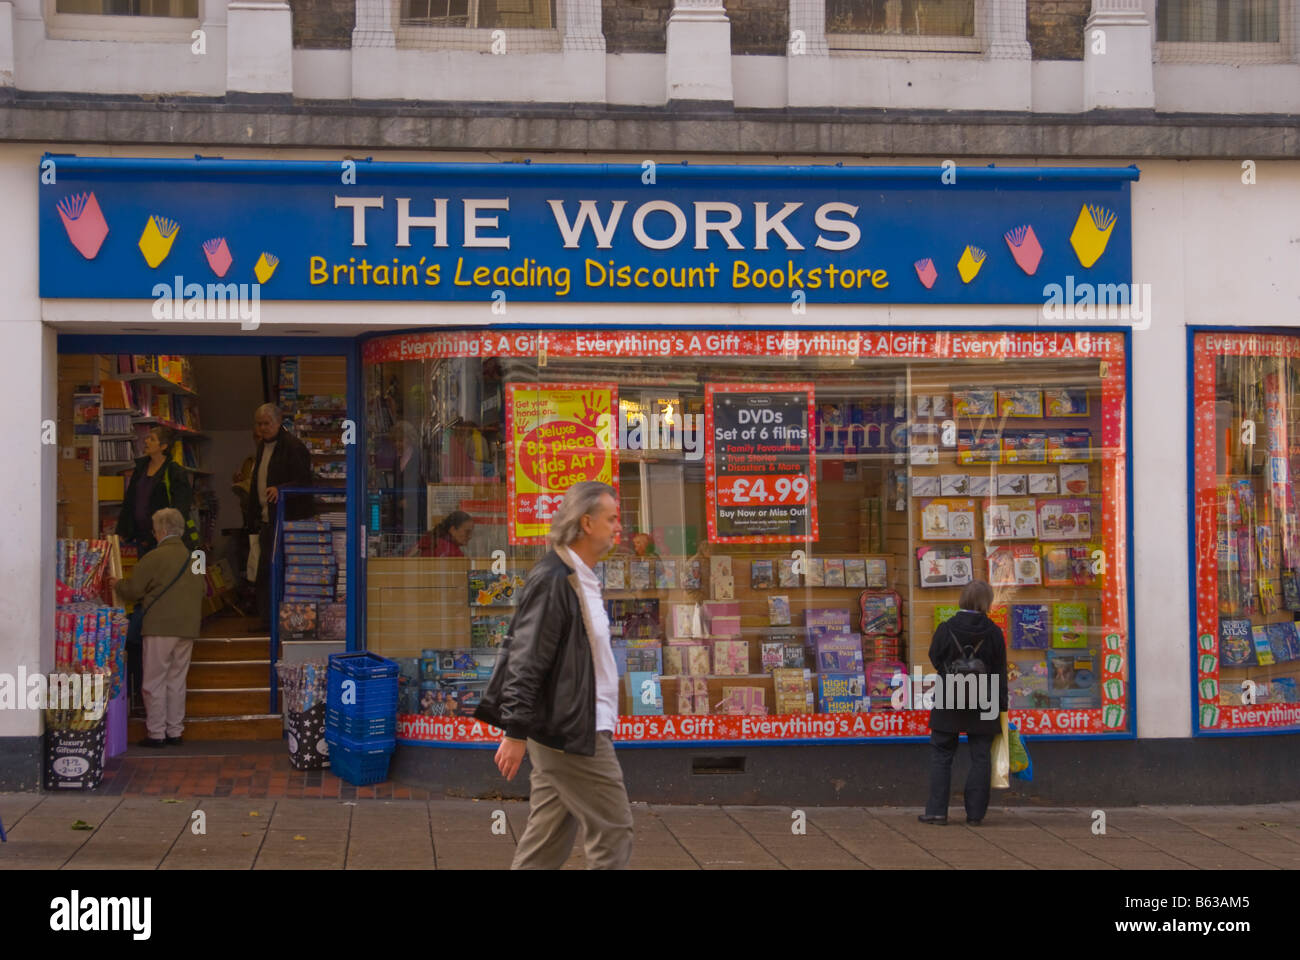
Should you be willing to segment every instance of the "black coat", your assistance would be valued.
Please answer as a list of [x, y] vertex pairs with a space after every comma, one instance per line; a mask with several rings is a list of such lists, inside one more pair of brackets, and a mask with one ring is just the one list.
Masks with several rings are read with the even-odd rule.
[[[312, 471], [310, 454], [305, 445], [281, 425], [267, 470], [266, 487], [296, 486], [307, 487], [312, 485]], [[253, 467], [249, 500], [245, 514], [245, 529], [255, 533], [261, 524], [261, 504], [258, 498], [258, 476], [266, 445], [259, 444]], [[289, 496], [285, 505], [285, 519], [290, 520], [309, 519], [314, 513], [310, 496]], [[275, 505], [271, 504], [269, 514], [273, 521], [275, 514]]]
[[[1001, 629], [984, 614], [962, 611], [940, 625], [933, 636], [928, 656], [942, 682], [950, 663], [964, 655], [959, 646], [979, 647], [974, 655], [983, 661], [990, 674], [997, 677], [997, 709], [999, 713], [1008, 709], [1006, 642]], [[931, 710], [930, 725], [934, 732], [992, 734], [1000, 732], [1000, 718], [997, 714], [990, 719], [981, 718], [979, 709], [956, 710], [945, 707]]]
[[[183, 467], [168, 457], [157, 475], [149, 500], [149, 515], [169, 507], [177, 509], [186, 520], [187, 528], [183, 540], [192, 549], [198, 545], [191, 521], [193, 490], [188, 474]], [[145, 529], [137, 529], [135, 518], [135, 503], [138, 486], [147, 473], [149, 457], [137, 458], [119, 510], [116, 534], [125, 541], [135, 542], [141, 545], [140, 556], [157, 546], [151, 524]]]
[[596, 694], [594, 668], [582, 592], [576, 571], [552, 549], [532, 568], [521, 592], [516, 613], [475, 717], [502, 728], [511, 739], [531, 739], [568, 753], [594, 756], [596, 741]]

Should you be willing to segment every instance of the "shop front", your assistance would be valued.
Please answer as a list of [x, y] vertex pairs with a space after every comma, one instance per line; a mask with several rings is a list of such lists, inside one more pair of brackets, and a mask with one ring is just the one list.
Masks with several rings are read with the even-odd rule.
[[[972, 578], [989, 581], [1010, 652], [1010, 716], [1040, 740], [1132, 739], [1135, 735], [1130, 483], [1131, 336], [1123, 322], [1056, 322], [1042, 308], [1065, 291], [1123, 289], [1132, 282], [1129, 188], [1137, 169], [988, 169], [888, 168], [531, 164], [484, 165], [59, 158], [58, 186], [42, 186], [41, 297], [49, 301], [168, 303], [171, 341], [185, 339], [183, 320], [211, 320], [213, 290], [257, 305], [265, 317], [327, 315], [352, 332], [345, 420], [339, 424], [352, 548], [335, 593], [348, 603], [346, 644], [398, 660], [402, 673], [395, 773], [466, 790], [486, 789], [489, 750], [501, 734], [471, 717], [509, 626], [514, 595], [544, 551], [550, 514], [573, 482], [601, 479], [618, 489], [624, 535], [600, 568], [623, 687], [617, 740], [627, 752], [632, 790], [686, 795], [668, 765], [692, 774], [754, 771], [765, 751], [800, 750], [798, 773], [816, 770], [823, 750], [926, 739], [930, 638]], [[254, 342], [267, 334], [254, 316], [232, 315], [226, 340]], [[412, 321], [418, 303], [436, 303], [435, 321]]]

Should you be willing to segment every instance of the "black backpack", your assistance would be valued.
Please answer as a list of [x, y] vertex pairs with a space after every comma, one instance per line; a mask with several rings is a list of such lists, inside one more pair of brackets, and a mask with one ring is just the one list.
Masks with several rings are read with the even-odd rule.
[[985, 662], [976, 655], [983, 643], [983, 637], [973, 648], [969, 645], [962, 645], [957, 638], [956, 631], [949, 627], [950, 635], [958, 649], [958, 657], [950, 662], [948, 666], [948, 672], [959, 676], [984, 674], [988, 672]]

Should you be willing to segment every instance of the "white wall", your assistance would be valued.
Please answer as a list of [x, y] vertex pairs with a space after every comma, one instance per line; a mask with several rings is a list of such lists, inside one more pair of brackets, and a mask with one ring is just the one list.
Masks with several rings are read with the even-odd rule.
[[[0, 165], [0, 195], [6, 196], [6, 221], [12, 228], [0, 232], [0, 259], [6, 303], [0, 314], [0, 337], [9, 360], [0, 383], [0, 437], [5, 438], [5, 455], [0, 460], [0, 602], [0, 671], [13, 673], [23, 666], [30, 674], [50, 668], [53, 660], [53, 538], [55, 519], [57, 447], [41, 445], [42, 420], [56, 420], [56, 367], [53, 333], [41, 324], [36, 271], [36, 179], [39, 151], [36, 147], [5, 147]], [[4, 710], [0, 712], [0, 737], [33, 736], [42, 732], [39, 712]]]

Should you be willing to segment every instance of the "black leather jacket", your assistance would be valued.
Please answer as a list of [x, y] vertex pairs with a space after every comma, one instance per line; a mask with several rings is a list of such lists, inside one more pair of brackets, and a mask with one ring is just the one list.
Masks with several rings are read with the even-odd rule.
[[530, 571], [520, 596], [514, 618], [486, 690], [473, 716], [505, 730], [508, 737], [533, 740], [568, 753], [593, 756], [596, 744], [595, 679], [589, 636], [589, 616], [576, 571], [566, 557], [551, 549]]

